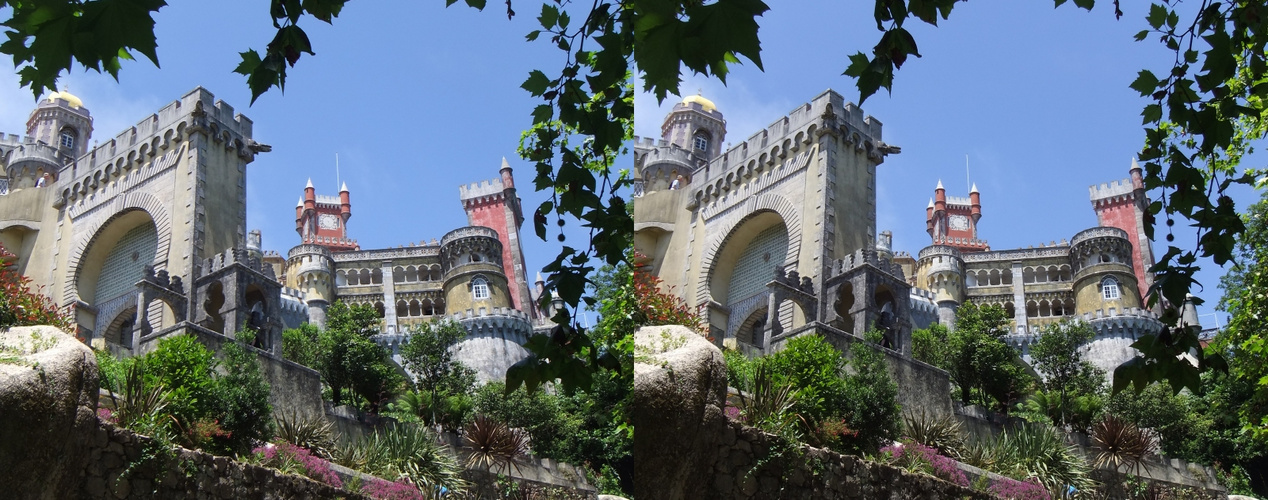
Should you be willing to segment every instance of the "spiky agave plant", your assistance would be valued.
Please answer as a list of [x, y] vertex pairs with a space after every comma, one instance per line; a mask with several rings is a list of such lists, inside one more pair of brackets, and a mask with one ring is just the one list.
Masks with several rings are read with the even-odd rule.
[[965, 438], [960, 423], [949, 414], [939, 415], [932, 415], [921, 409], [918, 413], [910, 410], [903, 413], [903, 419], [905, 435], [913, 441], [936, 449], [942, 454], [949, 457], [958, 459], [962, 457], [965, 446]]
[[1001, 473], [1023, 480], [1033, 476], [1051, 492], [1063, 492], [1072, 487], [1080, 491], [1088, 490], [1091, 484], [1086, 462], [1078, 451], [1065, 443], [1063, 437], [1050, 425], [1026, 424], [1005, 432], [996, 440], [996, 469]]
[[740, 393], [740, 405], [742, 414], [748, 424], [774, 434], [784, 436], [794, 431], [794, 427], [798, 417], [792, 412], [798, 397], [791, 384], [778, 384], [769, 365], [761, 362], [754, 370], [751, 394]]
[[333, 442], [333, 425], [327, 420], [319, 416], [311, 416], [299, 417], [297, 412], [293, 411], [288, 414], [282, 413], [275, 416], [277, 427], [276, 438], [291, 444], [308, 450], [315, 455], [327, 459], [332, 458]]
[[1147, 455], [1154, 452], [1157, 446], [1157, 438], [1153, 433], [1139, 428], [1134, 424], [1117, 416], [1107, 414], [1100, 422], [1093, 426], [1093, 448], [1098, 451], [1093, 465], [1098, 468], [1109, 468], [1117, 471], [1124, 466], [1139, 476], [1140, 469], [1144, 466], [1144, 460]]
[[528, 441], [523, 433], [511, 428], [505, 423], [480, 414], [465, 428], [463, 437], [464, 445], [470, 452], [466, 462], [468, 468], [479, 467], [486, 471], [496, 466], [501, 466], [503, 471], [509, 471], [515, 464], [515, 458], [528, 453]]

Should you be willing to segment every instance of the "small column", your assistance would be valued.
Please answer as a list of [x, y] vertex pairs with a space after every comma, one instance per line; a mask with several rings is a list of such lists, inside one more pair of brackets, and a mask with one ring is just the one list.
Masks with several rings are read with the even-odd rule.
[[[1023, 266], [1023, 262], [1012, 262], [1013, 288], [1015, 314], [1014, 318], [1016, 326], [1023, 327], [1027, 327], [1027, 305], [1025, 301]], [[1027, 333], [1029, 328], [1026, 328]]]
[[763, 330], [763, 336], [761, 345], [764, 353], [770, 353], [770, 348], [771, 339], [775, 331], [775, 326], [778, 322], [778, 312], [776, 309], [778, 302], [774, 293], [768, 294], [768, 303], [766, 324]]
[[150, 324], [147, 312], [150, 300], [149, 295], [144, 289], [138, 292], [136, 315], [134, 322], [135, 327], [134, 329], [131, 348], [134, 354], [139, 354], [140, 339], [152, 333], [152, 325]]
[[392, 261], [383, 261], [382, 265], [383, 287], [382, 287], [384, 299], [385, 327], [386, 333], [393, 334], [397, 333], [397, 327], [396, 304], [394, 289], [394, 278], [392, 268]]

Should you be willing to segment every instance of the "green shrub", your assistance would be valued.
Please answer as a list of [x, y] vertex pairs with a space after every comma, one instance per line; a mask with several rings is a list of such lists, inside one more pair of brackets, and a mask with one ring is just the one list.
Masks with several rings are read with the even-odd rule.
[[729, 386], [741, 391], [747, 391], [752, 390], [751, 384], [757, 364], [757, 360], [752, 359], [738, 350], [726, 349], [723, 354], [727, 370], [727, 378]]

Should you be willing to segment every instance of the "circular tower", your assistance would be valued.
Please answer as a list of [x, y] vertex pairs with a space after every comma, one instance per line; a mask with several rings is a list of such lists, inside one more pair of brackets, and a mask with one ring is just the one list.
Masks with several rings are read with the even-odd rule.
[[330, 251], [324, 246], [304, 244], [292, 248], [288, 253], [287, 272], [287, 285], [301, 291], [308, 309], [309, 323], [324, 329], [327, 309], [334, 298], [334, 284], [333, 263]]
[[963, 302], [965, 296], [963, 280], [964, 263], [960, 252], [951, 246], [934, 245], [923, 249], [919, 252], [916, 273], [917, 278], [925, 280], [923, 288], [933, 293], [933, 300], [937, 305], [939, 322], [949, 328], [954, 328], [956, 316], [955, 311]]
[[497, 308], [513, 308], [502, 262], [502, 245], [495, 230], [480, 226], [470, 226], [451, 231], [441, 239], [440, 254], [444, 276], [444, 290], [447, 310], [455, 313], [471, 309], [477, 313], [482, 307], [487, 311]]
[[1121, 312], [1131, 308], [1141, 308], [1141, 296], [1139, 292], [1137, 277], [1132, 267], [1133, 257], [1132, 245], [1127, 233], [1119, 228], [1102, 226], [1081, 231], [1072, 238], [1070, 248], [1070, 259], [1074, 273], [1072, 277], [1077, 314], [1091, 313], [1100, 310]]

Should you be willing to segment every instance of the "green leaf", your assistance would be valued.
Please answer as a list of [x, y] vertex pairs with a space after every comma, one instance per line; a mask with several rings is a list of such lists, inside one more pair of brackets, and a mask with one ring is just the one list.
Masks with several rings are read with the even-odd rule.
[[1137, 79], [1132, 82], [1130, 86], [1133, 89], [1138, 91], [1142, 96], [1146, 96], [1152, 93], [1158, 86], [1159, 80], [1153, 73], [1147, 70], [1141, 70], [1138, 74]]
[[1160, 121], [1162, 114], [1161, 105], [1154, 103], [1152, 104], [1146, 105], [1142, 112], [1143, 120], [1143, 124], [1156, 123]]
[[540, 96], [545, 93], [547, 88], [552, 82], [541, 70], [533, 70], [525, 81], [521, 85], [521, 87], [535, 96]]
[[1161, 29], [1163, 25], [1167, 20], [1168, 12], [1167, 8], [1163, 5], [1155, 3], [1151, 5], [1149, 14], [1146, 19], [1151, 27], [1156, 30]]

